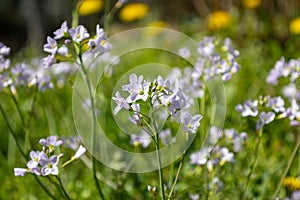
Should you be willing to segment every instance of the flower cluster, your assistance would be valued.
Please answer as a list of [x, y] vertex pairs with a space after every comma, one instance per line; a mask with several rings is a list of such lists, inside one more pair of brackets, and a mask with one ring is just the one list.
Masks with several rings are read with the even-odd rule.
[[96, 35], [92, 38], [84, 26], [80, 25], [76, 27], [72, 28], [68, 28], [66, 21], [62, 23], [61, 27], [54, 32], [54, 38], [47, 36], [47, 44], [44, 45], [43, 50], [51, 55], [49, 55], [43, 59], [44, 66], [49, 67], [58, 62], [63, 61], [68, 61], [73, 60], [74, 62], [76, 57], [71, 54], [81, 55], [85, 52], [89, 52], [96, 56], [103, 53], [109, 51], [111, 47], [107, 40], [104, 30], [98, 25], [96, 27]]
[[[26, 163], [27, 168], [14, 168], [14, 172], [15, 176], [23, 176], [27, 173], [32, 173], [32, 174], [45, 176], [50, 175], [57, 175], [59, 174], [59, 170], [58, 166], [60, 158], [64, 155], [62, 154], [54, 155], [55, 149], [55, 148], [60, 146], [64, 143], [63, 140], [59, 140], [56, 136], [49, 136], [48, 138], [44, 139], [40, 139], [39, 143], [42, 145], [42, 151], [32, 151], [30, 152], [30, 156], [31, 160], [30, 160]], [[72, 161], [78, 158], [84, 154], [86, 150], [82, 145], [80, 145], [76, 152], [74, 156], [71, 157], [70, 161], [66, 161], [68, 162]]]
[[270, 72], [267, 78], [267, 82], [272, 85], [276, 85], [278, 84], [278, 80], [282, 77], [287, 78], [289, 78], [291, 83], [295, 83], [300, 74], [300, 60], [298, 59], [299, 60], [291, 59], [287, 63], [283, 57], [278, 61], [277, 61], [274, 67]]
[[288, 100], [289, 106], [286, 106], [286, 117], [290, 118], [290, 123], [292, 126], [299, 125], [300, 123], [300, 92], [298, 88], [297, 89], [298, 81], [297, 83], [300, 73], [300, 60], [298, 59], [299, 60], [292, 59], [287, 62], [286, 62], [284, 58], [282, 58], [278, 61], [277, 61], [274, 67], [270, 72], [267, 78], [267, 82], [272, 85], [279, 85], [279, 80], [283, 79], [282, 91], [283, 96], [287, 98]]
[[252, 117], [258, 117], [256, 125], [257, 130], [261, 129], [263, 126], [272, 122], [277, 118], [277, 119], [282, 118], [288, 116], [292, 116], [291, 112], [285, 108], [284, 101], [280, 96], [271, 98], [272, 97], [267, 96], [263, 97], [264, 96], [260, 96], [258, 100], [248, 100], [243, 103], [244, 104], [239, 104], [236, 106], [236, 110], [241, 113], [242, 116], [245, 117], [251, 116]]
[[188, 132], [195, 133], [197, 129], [200, 125], [201, 115], [197, 115], [193, 116], [185, 110], [187, 103], [187, 99], [184, 94], [182, 90], [178, 85], [174, 84], [168, 79], [164, 80], [160, 75], [154, 81], [144, 80], [142, 75], [138, 77], [136, 74], [131, 74], [129, 78], [130, 84], [124, 85], [122, 88], [122, 90], [129, 93], [126, 99], [122, 97], [119, 91], [116, 92], [115, 97], [111, 98], [116, 102], [117, 105], [114, 111], [115, 116], [122, 108], [133, 112], [129, 119], [130, 121], [138, 126], [142, 127], [149, 122], [150, 118], [147, 113], [142, 113], [140, 108], [144, 106], [144, 102], [148, 103], [152, 110], [157, 109], [161, 107], [166, 109], [169, 116], [175, 117], [174, 118], [184, 125], [184, 130]]
[[[223, 81], [229, 81], [232, 77], [232, 75], [238, 72], [241, 66], [237, 63], [236, 59], [239, 55], [239, 51], [235, 49], [231, 46], [231, 42], [229, 38], [225, 39], [224, 43], [213, 37], [205, 37], [201, 42], [200, 40], [197, 50], [197, 64], [193, 67], [187, 67], [183, 69], [183, 75], [179, 75], [181, 70], [178, 68], [174, 68], [173, 72], [167, 77], [171, 80], [179, 80], [181, 86], [183, 91], [187, 94], [200, 98], [203, 96], [205, 88], [202, 78], [206, 80], [212, 79], [220, 76]], [[188, 58], [193, 56], [189, 48], [185, 47], [178, 50], [179, 55], [184, 58]]]
[[[133, 146], [142, 146], [143, 148], [147, 148], [150, 144], [152, 139], [150, 135], [144, 130], [143, 129], [139, 135], [133, 134], [131, 135], [130, 142]], [[172, 137], [171, 130], [168, 128], [164, 130], [161, 130], [158, 134], [159, 137], [161, 142], [163, 145], [167, 145], [171, 143], [176, 141], [176, 138]]]
[[190, 157], [190, 163], [201, 166], [205, 164], [209, 172], [214, 170], [218, 166], [222, 166], [229, 162], [234, 162], [235, 153], [241, 152], [243, 144], [246, 142], [247, 135], [245, 132], [239, 133], [234, 129], [226, 129], [223, 131], [216, 127], [211, 127], [208, 134], [209, 140], [209, 145], [201, 149], [200, 151], [192, 153]]

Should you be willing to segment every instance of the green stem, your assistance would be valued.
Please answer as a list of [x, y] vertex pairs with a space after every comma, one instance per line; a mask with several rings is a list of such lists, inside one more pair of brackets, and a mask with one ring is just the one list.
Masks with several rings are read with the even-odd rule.
[[[96, 111], [95, 106], [94, 99], [91, 82], [87, 71], [84, 66], [82, 58], [82, 56], [79, 52], [80, 68], [83, 75], [88, 88], [89, 97], [91, 102], [92, 118], [92, 140], [92, 154], [95, 152], [96, 131], [96, 120], [97, 122], [96, 115]], [[98, 191], [101, 198], [101, 199], [105, 199], [99, 184], [98, 179], [96, 175], [97, 174], [96, 167], [96, 158], [92, 155], [92, 165], [93, 177]]]
[[111, 17], [110, 12], [110, 0], [105, 0], [104, 16], [104, 29], [107, 35], [108, 35], [108, 31], [109, 23]]
[[180, 162], [176, 175], [175, 179], [172, 186], [171, 190], [168, 196], [168, 200], [170, 200], [174, 191], [175, 191], [175, 187], [177, 183], [179, 176], [179, 175], [181, 171], [183, 166], [183, 162], [186, 154], [186, 151], [184, 151], [183, 155]]
[[241, 199], [246, 199], [246, 197], [250, 181], [252, 175], [255, 167], [258, 155], [258, 152], [259, 148], [262, 138], [263, 128], [261, 128], [259, 132], [259, 139], [258, 137], [257, 141], [254, 153], [255, 153], [254, 161], [253, 162], [250, 167], [250, 171], [247, 177], [247, 179], [246, 186], [244, 191], [243, 198]]
[[159, 150], [160, 150], [159, 148], [159, 144], [158, 133], [155, 133], [156, 147], [156, 151], [157, 161], [159, 169], [158, 168], [159, 175], [160, 191], [161, 196], [162, 200], [165, 200], [164, 183], [163, 185], [163, 173], [161, 163], [161, 158]]
[[62, 190], [65, 197], [69, 200], [71, 199], [64, 187], [61, 180], [59, 176], [55, 176], [57, 179]]
[[18, 101], [13, 93], [11, 89], [9, 89], [10, 93], [16, 108], [17, 108], [17, 111], [21, 120], [23, 127], [26, 128], [26, 125], [24, 120], [24, 116], [19, 105]]
[[21, 147], [17, 139], [17, 135], [12, 128], [9, 122], [4, 110], [2, 106], [0, 104], [0, 111], [2, 115], [9, 130], [9, 131], [12, 135], [15, 141], [17, 147], [23, 158], [26, 160], [26, 156]]
[[298, 137], [297, 142], [288, 161], [286, 168], [285, 168], [280, 180], [278, 184], [274, 193], [273, 194], [272, 199], [276, 199], [276, 198], [278, 194], [282, 184], [290, 168], [296, 154], [296, 153], [300, 146], [300, 137], [299, 139]]
[[[5, 113], [3, 108], [2, 107], [0, 103], [0, 111], [2, 115], [9, 130], [9, 131], [13, 137], [14, 140], [16, 144], [17, 148], [21, 154], [24, 159], [26, 160], [26, 156], [21, 147], [17, 139], [17, 135], [16, 134], [12, 128]], [[47, 188], [47, 187], [43, 185], [43, 184], [39, 179], [39, 178], [35, 176], [34, 175], [35, 179], [42, 188], [48, 195], [50, 198], [55, 200], [56, 198], [55, 196], [51, 194], [51, 193]]]

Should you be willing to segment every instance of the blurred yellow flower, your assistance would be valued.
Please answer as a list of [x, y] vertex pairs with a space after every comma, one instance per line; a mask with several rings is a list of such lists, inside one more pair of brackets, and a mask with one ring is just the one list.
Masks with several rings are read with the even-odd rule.
[[103, 0], [82, 0], [78, 2], [78, 11], [79, 15], [84, 16], [85, 16], [97, 13], [98, 12], [103, 8]]
[[222, 11], [215, 11], [210, 14], [208, 18], [208, 29], [211, 30], [218, 30], [223, 29], [229, 26], [231, 20], [231, 16], [226, 12]]
[[150, 23], [146, 26], [154, 29], [146, 29], [145, 31], [145, 35], [150, 36], [154, 36], [159, 34], [163, 32], [163, 29], [160, 28], [165, 28], [167, 25], [168, 24], [164, 21], [155, 21]]
[[294, 19], [290, 22], [289, 26], [289, 29], [292, 34], [300, 34], [300, 17], [298, 17]]
[[242, 3], [244, 7], [250, 9], [254, 9], [258, 7], [261, 3], [261, 0], [243, 0]]
[[147, 26], [150, 27], [165, 28], [166, 26], [167, 25], [165, 21], [155, 21], [151, 23]]
[[283, 185], [291, 191], [299, 190], [300, 188], [300, 180], [296, 179], [298, 178], [290, 177], [286, 177], [284, 180]]
[[133, 4], [128, 4], [124, 6], [122, 10], [121, 9], [120, 14], [119, 16], [122, 21], [126, 22], [130, 22], [144, 18], [148, 13], [149, 12], [149, 8], [146, 4], [140, 3], [131, 3]]

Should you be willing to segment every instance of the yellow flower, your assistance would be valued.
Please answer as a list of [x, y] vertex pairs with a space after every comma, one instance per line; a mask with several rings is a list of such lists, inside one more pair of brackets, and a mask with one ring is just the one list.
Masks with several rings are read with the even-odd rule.
[[283, 185], [288, 189], [291, 191], [299, 190], [300, 188], [300, 182], [297, 178], [291, 177], [286, 177], [284, 180]]
[[223, 29], [229, 26], [231, 20], [231, 16], [226, 12], [222, 11], [216, 11], [212, 13], [211, 13], [208, 18], [208, 29], [211, 30], [218, 30]]
[[128, 4], [124, 6], [122, 10], [121, 9], [120, 14], [119, 16], [122, 21], [126, 22], [130, 22], [144, 18], [148, 13], [149, 12], [149, 8], [146, 4], [140, 3], [131, 3], [133, 4]]
[[289, 26], [289, 29], [292, 34], [300, 34], [300, 17], [298, 17], [294, 19], [290, 22]]
[[147, 26], [149, 27], [164, 28], [166, 27], [167, 23], [164, 21], [155, 21], [151, 23]]
[[261, 4], [261, 0], [243, 0], [242, 2], [244, 7], [250, 9], [255, 9], [256, 8]]
[[163, 32], [163, 29], [161, 28], [165, 28], [167, 25], [168, 24], [164, 21], [153, 21], [155, 22], [150, 22], [152, 23], [148, 24], [148, 28], [149, 26], [150, 28], [145, 30], [145, 35], [150, 36], [154, 36], [159, 34]]
[[103, 0], [82, 0], [78, 2], [79, 9], [78, 7], [78, 9], [79, 15], [84, 16], [94, 14], [100, 11], [103, 7]]

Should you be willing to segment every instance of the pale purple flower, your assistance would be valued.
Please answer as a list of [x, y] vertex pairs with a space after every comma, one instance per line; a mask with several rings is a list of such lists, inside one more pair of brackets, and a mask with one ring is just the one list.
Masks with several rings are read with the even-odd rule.
[[246, 101], [245, 101], [243, 105], [240, 104], [236, 106], [236, 110], [241, 113], [242, 116], [244, 117], [249, 116], [253, 116], [253, 117], [257, 116], [258, 112], [258, 110], [257, 105], [258, 107], [258, 102], [257, 100], [251, 101], [252, 100], [248, 100]]
[[72, 156], [71, 160], [77, 159], [83, 155], [86, 151], [86, 148], [81, 145], [80, 145], [74, 156]]
[[275, 118], [275, 113], [271, 111], [267, 112], [261, 112], [259, 116], [262, 123], [264, 124], [268, 124], [272, 122]]
[[57, 136], [49, 136], [48, 138], [44, 139], [45, 138], [41, 139], [40, 139], [39, 143], [45, 147], [48, 147], [50, 153], [51, 152], [54, 150], [54, 147], [59, 146], [63, 144], [63, 141], [62, 140], [58, 140]]
[[78, 43], [87, 38], [90, 36], [85, 27], [81, 25], [80, 25], [75, 28], [73, 28], [69, 29], [69, 33], [72, 38], [73, 41], [77, 43]]
[[136, 101], [140, 99], [144, 101], [146, 101], [148, 98], [149, 94], [149, 90], [151, 82], [149, 81], [143, 81], [143, 77], [141, 74], [138, 78], [136, 74], [131, 74], [129, 78], [129, 80], [130, 84], [124, 85], [122, 88], [123, 91], [126, 91], [130, 93], [126, 100], [129, 103], [131, 103]]
[[173, 90], [173, 94], [172, 92], [171, 95], [164, 95], [161, 97], [160, 98], [161, 104], [167, 108], [169, 112], [172, 116], [178, 111], [183, 109], [186, 105], [186, 100], [184, 96], [182, 91], [180, 90]]
[[54, 175], [58, 175], [59, 171], [57, 165], [59, 161], [59, 156], [54, 155], [49, 158], [48, 157], [46, 154], [42, 154], [40, 162], [41, 166], [42, 166], [41, 173], [44, 176], [50, 175], [50, 174]]
[[200, 198], [199, 194], [190, 194], [189, 196], [190, 200], [199, 200], [199, 196]]
[[13, 67], [12, 66], [11, 73], [12, 73], [15, 80], [15, 84], [22, 85], [27, 85], [30, 80], [30, 79], [34, 74], [34, 70], [30, 68], [31, 67], [23, 63], [19, 64], [18, 64]]
[[300, 198], [300, 190], [295, 190], [297, 191], [293, 191], [289, 200], [299, 200]]
[[189, 58], [191, 56], [191, 52], [189, 48], [185, 47], [184, 47], [180, 49], [179, 49], [178, 53], [180, 53], [178, 54], [184, 58]]
[[61, 55], [66, 57], [69, 53], [68, 48], [64, 45], [62, 45], [62, 46], [58, 48], [57, 53]]
[[52, 89], [53, 87], [52, 78], [50, 74], [46, 71], [42, 69], [40, 69], [34, 73], [29, 81], [28, 86], [30, 87], [34, 85], [38, 85], [39, 90], [41, 91], [45, 91], [47, 89]]
[[140, 135], [131, 134], [133, 135], [131, 135], [131, 139], [130, 143], [135, 146], [141, 145], [143, 148], [147, 148], [150, 144], [152, 139], [143, 129]]
[[56, 52], [58, 48], [57, 43], [57, 41], [49, 36], [47, 38], [47, 44], [44, 45], [43, 50], [46, 52], [51, 53], [51, 55], [55, 55]]
[[10, 52], [11, 48], [6, 46], [4, 43], [0, 42], [0, 55], [6, 56], [10, 54]]
[[222, 166], [227, 162], [233, 162], [234, 160], [234, 154], [231, 152], [230, 152], [228, 148], [224, 147], [223, 148], [222, 147], [220, 151], [221, 155], [221, 159], [219, 164]]
[[[1, 60], [0, 58], [0, 72], [5, 71], [3, 70], [8, 70], [10, 67], [10, 59], [3, 59]], [[1, 59], [1, 54], [0, 57]]]
[[17, 176], [24, 176], [29, 170], [25, 168], [14, 168], [14, 175]]
[[142, 126], [143, 125], [142, 122], [140, 111], [140, 105], [138, 104], [133, 104], [131, 107], [133, 111], [134, 112], [132, 116], [130, 117], [129, 118], [130, 121], [138, 126]]
[[215, 52], [215, 45], [213, 43], [214, 38], [210, 37], [206, 37], [199, 43], [199, 47], [197, 48], [198, 52], [201, 55], [199, 56], [203, 56], [207, 57], [212, 56]]
[[206, 147], [204, 148], [203, 148], [199, 151], [191, 154], [190, 159], [190, 163], [193, 164], [198, 165], [202, 165], [206, 164], [206, 163], [208, 160], [209, 155], [212, 149], [212, 147]]
[[44, 152], [36, 151], [32, 151], [31, 150], [30, 155], [31, 160], [27, 162], [27, 166], [29, 169], [36, 168], [38, 165], [43, 154], [45, 154]]
[[55, 35], [54, 39], [60, 39], [67, 36], [68, 34], [68, 28], [67, 23], [68, 22], [64, 21], [61, 26], [60, 28], [55, 31], [54, 30], [54, 35]]
[[72, 136], [68, 137], [62, 137], [63, 144], [64, 146], [73, 150], [76, 150], [79, 146], [80, 142], [80, 138], [77, 136]]
[[110, 50], [111, 49], [111, 45], [107, 42], [107, 38], [106, 38], [104, 30], [102, 28], [101, 29], [99, 24], [97, 24], [96, 29], [96, 35], [93, 39], [89, 39], [88, 44], [90, 51], [96, 55], [99, 53], [104, 53]]
[[117, 105], [115, 109], [114, 110], [113, 114], [116, 115], [122, 108], [126, 108], [124, 109], [129, 110], [130, 107], [126, 100], [120, 95], [119, 91], [117, 91], [115, 95], [116, 96], [111, 98], [116, 102]]
[[54, 64], [55, 64], [56, 61], [53, 55], [48, 55], [47, 57], [43, 58], [43, 64], [46, 68], [52, 66]]
[[165, 129], [167, 130], [163, 130], [159, 132], [159, 137], [162, 142], [164, 145], [168, 145], [172, 140], [173, 139], [174, 142], [175, 138], [172, 138], [171, 132], [171, 130], [169, 129]]
[[202, 116], [198, 114], [198, 115], [193, 116], [187, 112], [183, 113], [181, 124], [182, 123], [183, 125], [183, 129], [188, 132], [192, 133], [196, 133], [197, 130], [200, 125], [200, 121], [202, 118]]
[[280, 97], [269, 98], [267, 104], [265, 105], [269, 108], [272, 108], [274, 112], [278, 113], [280, 112], [284, 112], [285, 110], [284, 104], [284, 100], [279, 96]]
[[223, 134], [222, 129], [218, 128], [214, 126], [212, 126], [209, 131], [209, 140], [210, 144], [214, 144], [212, 145], [216, 144], [220, 137], [221, 139], [222, 135]]

